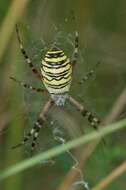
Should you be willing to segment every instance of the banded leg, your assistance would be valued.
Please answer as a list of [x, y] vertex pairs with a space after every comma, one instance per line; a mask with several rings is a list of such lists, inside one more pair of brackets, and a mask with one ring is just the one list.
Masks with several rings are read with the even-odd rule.
[[27, 64], [28, 64], [32, 71], [40, 81], [42, 78], [41, 74], [39, 72], [34, 66], [35, 65], [33, 65], [31, 60], [27, 54], [26, 50], [24, 49], [23, 44], [20, 37], [19, 30], [18, 26], [16, 24], [16, 30], [18, 41], [19, 41], [20, 49], [25, 59]]
[[25, 135], [23, 139], [19, 144], [12, 146], [12, 150], [13, 149], [17, 148], [25, 144], [34, 134], [36, 130], [36, 122], [33, 128], [32, 128], [30, 132]]
[[97, 62], [97, 63], [93, 69], [88, 72], [87, 71], [87, 75], [86, 73], [85, 75], [81, 80], [79, 83], [80, 84], [82, 84], [91, 78], [94, 74], [96, 70], [100, 63], [101, 62]]
[[31, 140], [29, 139], [33, 137], [32, 143], [31, 147], [32, 146], [31, 150], [33, 150], [33, 147], [35, 147], [35, 143], [37, 139], [39, 132], [42, 126], [42, 120], [40, 124], [39, 120], [40, 122], [40, 118], [39, 118], [34, 125], [34, 126], [29, 133], [25, 136], [24, 135], [24, 139], [18, 144], [14, 146], [12, 146], [12, 150], [13, 149], [17, 148], [23, 145], [29, 140]]
[[27, 88], [33, 91], [38, 92], [47, 92], [46, 89], [36, 88], [30, 85], [16, 79], [17, 78], [11, 77], [9, 78], [16, 82], [20, 85], [24, 87], [25, 88]]
[[100, 124], [100, 120], [94, 116], [91, 112], [84, 108], [80, 103], [70, 96], [69, 95], [69, 100], [73, 106], [74, 105], [77, 109], [79, 111], [81, 111], [79, 112], [83, 115], [81, 116], [87, 117], [88, 120], [90, 124], [93, 128], [98, 129], [98, 125]]
[[38, 118], [34, 125], [34, 126], [28, 134], [24, 137], [23, 141], [16, 145], [12, 147], [13, 149], [19, 147], [23, 145], [29, 140], [31, 139], [29, 138], [33, 138], [32, 141], [31, 147], [31, 151], [32, 153], [34, 149], [36, 144], [37, 140], [40, 130], [43, 126], [43, 124], [46, 119], [47, 114], [50, 109], [54, 103], [51, 99], [45, 104], [43, 111], [40, 113]]
[[78, 55], [78, 44], [79, 40], [78, 36], [78, 32], [76, 30], [75, 35], [75, 46], [72, 59], [72, 64], [74, 67], [77, 61]]

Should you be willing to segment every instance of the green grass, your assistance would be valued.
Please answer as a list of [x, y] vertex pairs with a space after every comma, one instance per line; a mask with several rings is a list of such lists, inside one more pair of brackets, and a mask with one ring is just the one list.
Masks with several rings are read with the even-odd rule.
[[115, 123], [111, 124], [106, 127], [102, 129], [97, 132], [96, 131], [86, 135], [82, 135], [82, 136], [63, 145], [61, 145], [51, 149], [51, 150], [46, 151], [43, 153], [41, 153], [31, 158], [25, 160], [12, 166], [9, 168], [5, 169], [5, 170], [0, 172], [0, 180], [2, 180], [8, 177], [18, 173], [34, 166], [40, 162], [58, 155], [71, 149], [79, 146], [83, 144], [83, 145], [91, 141], [100, 137], [102, 137], [109, 134], [114, 132], [120, 129], [125, 127], [126, 125], [126, 119], [125, 119]]

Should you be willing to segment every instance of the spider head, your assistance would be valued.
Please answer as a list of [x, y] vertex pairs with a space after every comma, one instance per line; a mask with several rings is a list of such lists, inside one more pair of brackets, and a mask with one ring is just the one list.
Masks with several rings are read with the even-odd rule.
[[50, 49], [49, 51], [54, 52], [62, 50], [61, 49], [55, 45], [53, 45]]

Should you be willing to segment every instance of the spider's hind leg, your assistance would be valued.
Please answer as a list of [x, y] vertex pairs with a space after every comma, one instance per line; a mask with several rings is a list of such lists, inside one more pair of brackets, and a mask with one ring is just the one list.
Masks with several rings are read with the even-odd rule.
[[33, 151], [35, 148], [39, 133], [42, 126], [42, 124], [41, 126], [38, 122], [38, 119], [34, 126], [28, 134], [24, 136], [24, 139], [18, 144], [14, 146], [12, 146], [12, 149], [14, 149], [24, 145], [32, 138], [31, 149], [30, 154], [31, 152], [31, 157], [33, 155]]
[[87, 117], [88, 120], [90, 124], [93, 128], [98, 129], [98, 125], [100, 124], [100, 120], [96, 117], [89, 111], [83, 107], [80, 103], [70, 96], [69, 95], [69, 100], [71, 103], [71, 104], [75, 106], [78, 111], [80, 111], [80, 112], [83, 117]]
[[42, 127], [48, 113], [50, 109], [54, 103], [51, 98], [45, 105], [42, 112], [40, 114], [34, 126], [35, 128], [35, 132], [33, 134], [33, 139], [31, 145], [31, 153], [34, 151], [38, 137], [40, 130]]
[[41, 113], [40, 113], [38, 118], [34, 125], [34, 126], [28, 134], [24, 137], [23, 141], [20, 141], [22, 142], [18, 144], [13, 146], [12, 148], [15, 149], [13, 148], [17, 148], [23, 145], [28, 141], [31, 139], [29, 138], [34, 138], [32, 139], [31, 148], [31, 154], [35, 148], [38, 137], [40, 130], [43, 126], [43, 124], [46, 118], [48, 112], [52, 106], [54, 102], [50, 99], [45, 105]]
[[34, 127], [35, 125], [35, 132], [33, 133], [33, 137], [31, 145], [31, 154], [35, 148], [37, 141], [40, 130], [43, 125], [44, 120], [41, 119], [41, 122], [40, 119], [38, 119], [35, 124]]
[[28, 141], [29, 141], [33, 134], [34, 134], [35, 130], [34, 126], [28, 134], [27, 132], [27, 136], [26, 134], [23, 139], [19, 144], [12, 146], [12, 150], [13, 149], [17, 148], [23, 145]]

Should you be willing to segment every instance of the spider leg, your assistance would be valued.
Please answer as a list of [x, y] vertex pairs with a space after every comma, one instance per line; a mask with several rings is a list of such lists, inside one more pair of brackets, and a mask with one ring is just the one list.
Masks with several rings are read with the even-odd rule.
[[78, 54], [78, 44], [79, 40], [78, 36], [78, 32], [76, 30], [75, 35], [75, 46], [73, 54], [72, 61], [71, 61], [73, 66], [75, 66], [76, 62], [77, 62]]
[[41, 74], [39, 72], [34, 66], [35, 65], [33, 65], [31, 60], [27, 54], [26, 50], [24, 49], [23, 44], [20, 37], [19, 30], [18, 26], [16, 24], [16, 28], [17, 38], [19, 42], [20, 48], [20, 49], [25, 59], [27, 64], [28, 64], [32, 71], [40, 81], [42, 78]]
[[91, 112], [86, 109], [85, 110], [85, 106], [84, 108], [80, 103], [70, 96], [69, 95], [69, 100], [73, 106], [74, 105], [77, 109], [79, 112], [80, 110], [80, 112], [83, 117], [87, 117], [88, 120], [90, 124], [93, 128], [98, 129], [98, 125], [100, 124], [100, 120], [94, 116]]
[[28, 135], [25, 135], [23, 140], [18, 144], [11, 147], [13, 149], [17, 148], [25, 144], [30, 138], [34, 133], [35, 131], [35, 127], [33, 127], [29, 133], [26, 134]]
[[34, 126], [36, 129], [35, 133], [33, 135], [33, 140], [31, 146], [31, 151], [32, 153], [34, 149], [36, 144], [40, 129], [42, 128], [43, 124], [46, 119], [47, 114], [50, 109], [54, 103], [52, 99], [50, 99], [45, 105], [42, 112], [40, 114]]
[[37, 140], [40, 130], [43, 125], [44, 120], [42, 120], [44, 119], [39, 117], [35, 123], [34, 128], [35, 126], [35, 132], [33, 133], [33, 137], [31, 145], [31, 151], [32, 153], [34, 149], [36, 144]]
[[99, 65], [100, 63], [101, 62], [97, 62], [97, 65], [96, 63], [95, 67], [85, 74], [85, 75], [81, 80], [79, 83], [80, 84], [82, 84], [88, 80], [94, 75], [95, 71]]
[[47, 92], [46, 89], [38, 88], [36, 88], [30, 85], [16, 79], [17, 78], [11, 77], [9, 78], [16, 82], [20, 85], [33, 91], [38, 92]]
[[46, 119], [47, 114], [50, 109], [54, 103], [51, 99], [45, 104], [45, 105], [42, 112], [40, 113], [38, 118], [30, 132], [28, 133], [20, 143], [12, 147], [13, 149], [19, 147], [23, 145], [32, 137], [33, 137], [32, 143], [31, 146], [31, 151], [32, 153], [34, 149], [36, 144], [37, 140], [40, 130], [43, 126], [43, 124]]

